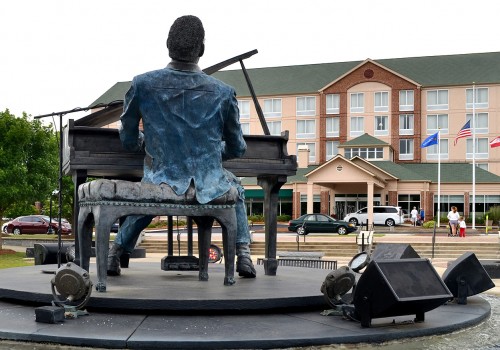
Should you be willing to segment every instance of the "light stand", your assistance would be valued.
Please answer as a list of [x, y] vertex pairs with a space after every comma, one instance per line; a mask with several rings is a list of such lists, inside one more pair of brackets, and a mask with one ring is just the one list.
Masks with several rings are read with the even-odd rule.
[[64, 115], [71, 113], [85, 111], [96, 108], [103, 108], [121, 103], [123, 101], [114, 101], [107, 104], [98, 104], [93, 106], [82, 108], [78, 107], [70, 110], [42, 115], [36, 116], [35, 115], [34, 119], [39, 119], [47, 117], [59, 116], [59, 168], [58, 189], [57, 189], [59, 209], [58, 210], [58, 228], [57, 232], [58, 236], [58, 256], [57, 254], [58, 268], [62, 267], [61, 266], [61, 249], [62, 213], [62, 191], [63, 185], [62, 181], [63, 173], [62, 169], [63, 155], [63, 136], [62, 119]]

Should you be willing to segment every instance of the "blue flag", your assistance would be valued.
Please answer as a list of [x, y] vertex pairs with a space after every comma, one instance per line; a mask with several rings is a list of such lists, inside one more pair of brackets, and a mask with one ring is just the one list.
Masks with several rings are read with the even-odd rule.
[[436, 145], [438, 144], [439, 132], [436, 132], [436, 133], [429, 136], [422, 142], [421, 147], [422, 148], [424, 148], [432, 145]]

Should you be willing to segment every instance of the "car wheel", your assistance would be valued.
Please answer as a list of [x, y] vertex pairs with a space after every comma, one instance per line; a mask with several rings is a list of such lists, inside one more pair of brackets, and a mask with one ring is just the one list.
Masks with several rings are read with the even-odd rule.
[[337, 230], [337, 233], [340, 235], [346, 235], [347, 233], [347, 228], [344, 226], [339, 226]]
[[13, 234], [16, 235], [21, 235], [22, 233], [20, 228], [17, 227], [13, 229]]
[[349, 218], [349, 223], [350, 223], [356, 226], [358, 225], [358, 220], [355, 218], [351, 218], [350, 220]]
[[307, 233], [306, 229], [302, 226], [297, 229], [297, 234], [300, 235], [307, 235]]
[[392, 219], [387, 219], [386, 222], [386, 226], [389, 226], [390, 227], [395, 225], [395, 221]]

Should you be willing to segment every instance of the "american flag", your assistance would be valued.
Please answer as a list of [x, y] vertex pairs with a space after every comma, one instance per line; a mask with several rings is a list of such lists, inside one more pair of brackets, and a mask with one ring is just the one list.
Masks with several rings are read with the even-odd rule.
[[500, 136], [498, 137], [497, 137], [491, 141], [490, 142], [490, 146], [491, 148], [500, 147]]
[[459, 138], [467, 137], [471, 137], [472, 135], [472, 133], [470, 127], [470, 120], [468, 120], [458, 133], [454, 141], [454, 145], [456, 145]]

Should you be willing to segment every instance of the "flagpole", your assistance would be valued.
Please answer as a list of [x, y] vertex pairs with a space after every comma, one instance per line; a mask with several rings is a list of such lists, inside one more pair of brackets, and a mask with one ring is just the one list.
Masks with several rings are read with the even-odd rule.
[[437, 218], [437, 226], [439, 229], [440, 223], [440, 194], [441, 190], [440, 181], [441, 176], [440, 157], [440, 131], [438, 128], [438, 138], [437, 136], [438, 145], [437, 150], [438, 148], [438, 199]]
[[473, 194], [472, 207], [472, 229], [474, 230], [476, 229], [475, 224], [476, 215], [475, 211], [476, 205], [476, 186], [475, 175], [476, 171], [475, 158], [476, 149], [475, 138], [475, 88], [475, 82], [473, 82], [472, 99], [472, 143], [473, 141], [472, 148], [472, 190]]

